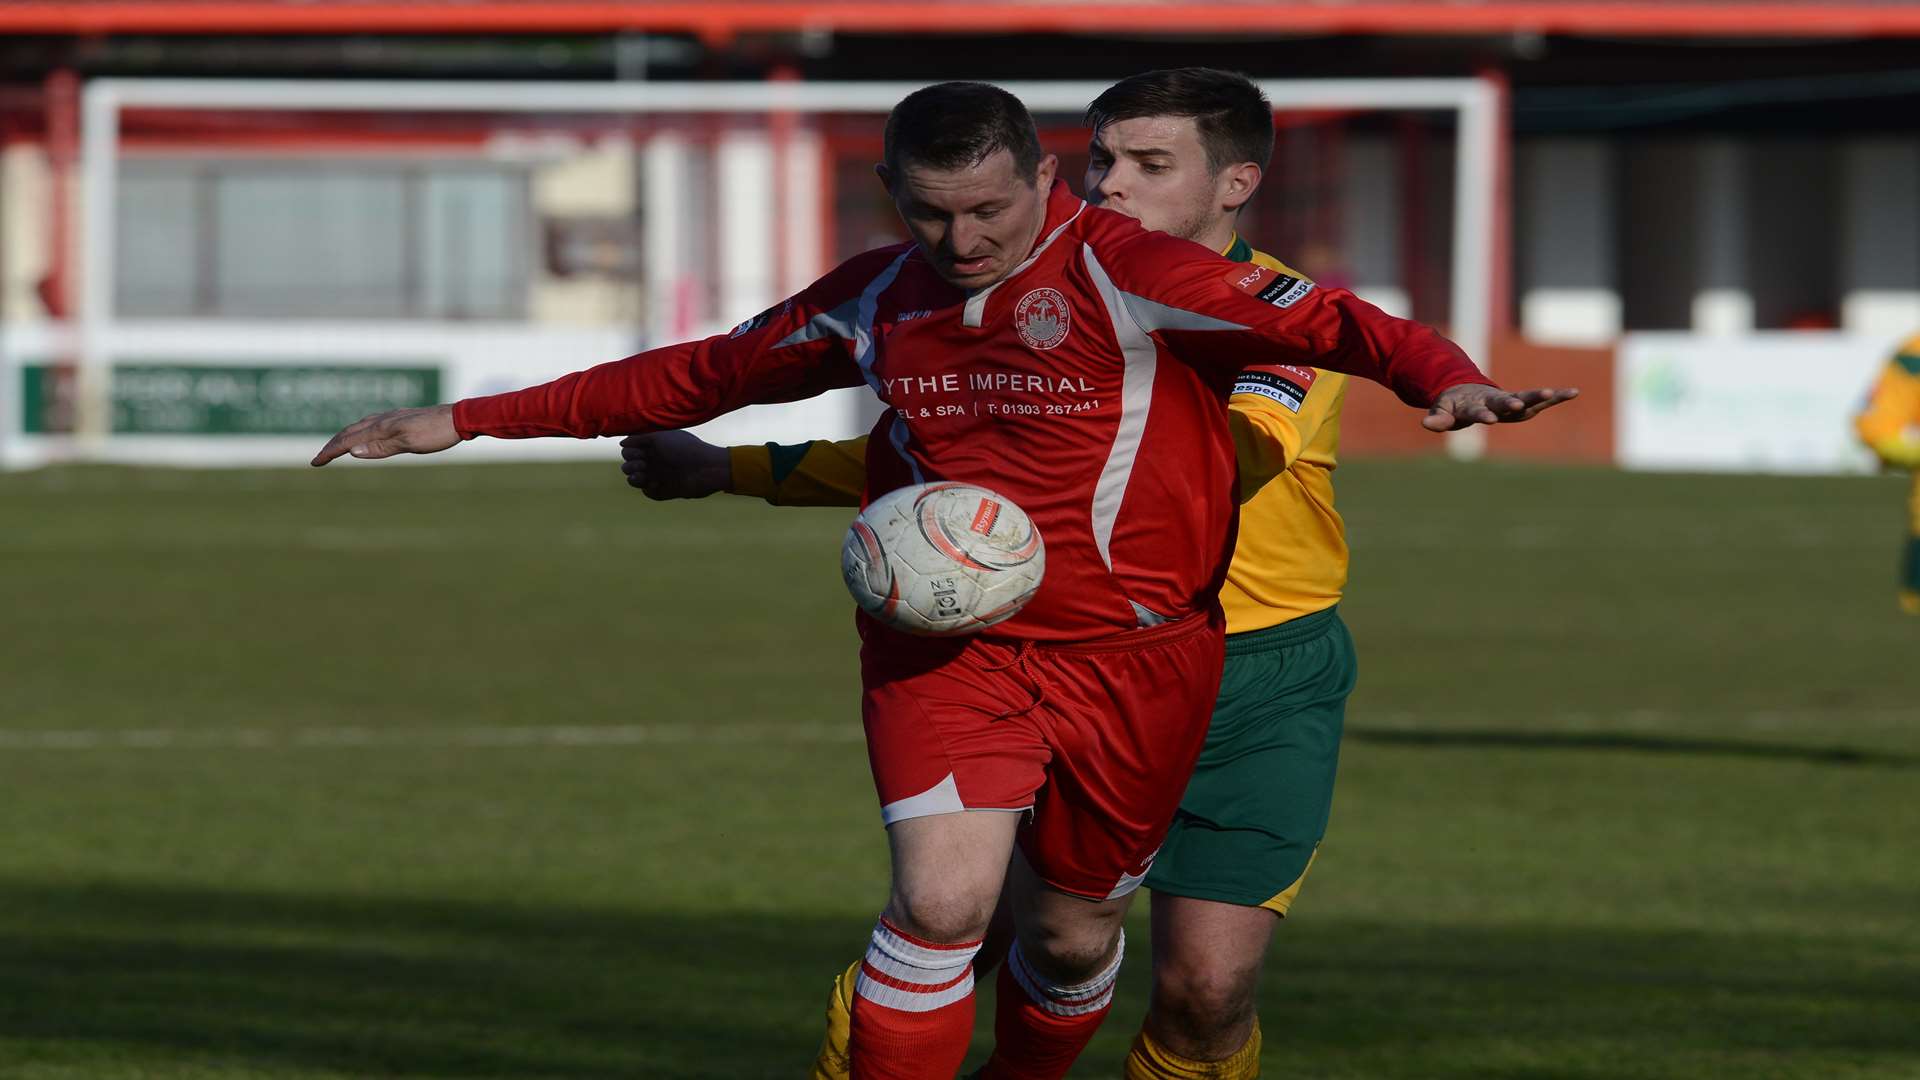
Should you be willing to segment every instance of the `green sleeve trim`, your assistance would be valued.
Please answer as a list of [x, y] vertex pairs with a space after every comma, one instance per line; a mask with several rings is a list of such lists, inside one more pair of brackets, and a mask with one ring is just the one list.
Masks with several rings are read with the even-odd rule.
[[815, 443], [809, 443], [787, 445], [772, 443], [766, 443], [770, 458], [773, 487], [777, 490], [800, 464]]
[[1920, 592], [1920, 535], [1909, 538], [1902, 562], [1902, 584], [1907, 589]]
[[1907, 375], [1920, 376], [1920, 354], [1912, 353], [1901, 353], [1894, 358], [1894, 363], [1902, 369]]

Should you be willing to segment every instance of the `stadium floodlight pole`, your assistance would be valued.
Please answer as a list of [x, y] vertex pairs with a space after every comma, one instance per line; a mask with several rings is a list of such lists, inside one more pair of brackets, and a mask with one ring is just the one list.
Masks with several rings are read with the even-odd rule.
[[[884, 114], [903, 97], [926, 84], [916, 82], [812, 83], [785, 81], [717, 83], [654, 82], [648, 83], [137, 79], [95, 79], [84, 87], [82, 108], [82, 199], [78, 222], [84, 245], [78, 343], [80, 450], [97, 449], [109, 435], [112, 332], [117, 322], [112, 285], [115, 274], [114, 225], [120, 112], [133, 106], [236, 111], [259, 110], [741, 114], [842, 111]], [[1450, 110], [1457, 114], [1453, 245], [1448, 330], [1465, 351], [1486, 369], [1491, 338], [1493, 249], [1500, 148], [1499, 89], [1486, 78], [1277, 80], [1258, 82], [1276, 110]], [[1109, 84], [1095, 81], [1014, 81], [1000, 84], [1037, 112], [1078, 114]], [[1448, 449], [1457, 456], [1476, 456], [1482, 438], [1476, 429], [1451, 435]]]

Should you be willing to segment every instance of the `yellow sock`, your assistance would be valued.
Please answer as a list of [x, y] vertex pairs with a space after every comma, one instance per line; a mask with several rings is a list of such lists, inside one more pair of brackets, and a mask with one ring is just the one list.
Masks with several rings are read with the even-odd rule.
[[1195, 1061], [1176, 1055], [1155, 1041], [1144, 1030], [1138, 1034], [1125, 1061], [1124, 1080], [1253, 1080], [1259, 1076], [1260, 1067], [1261, 1033], [1257, 1019], [1246, 1044], [1227, 1059], [1214, 1062]]
[[853, 997], [861, 961], [856, 961], [834, 979], [831, 997], [826, 1012], [826, 1031], [808, 1080], [850, 1080], [851, 1073], [848, 1052]]

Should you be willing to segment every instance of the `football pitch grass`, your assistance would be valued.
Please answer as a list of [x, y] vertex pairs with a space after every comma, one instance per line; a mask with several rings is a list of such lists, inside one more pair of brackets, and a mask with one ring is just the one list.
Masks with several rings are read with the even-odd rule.
[[[353, 466], [221, 473], [61, 467], [0, 480], [0, 1078], [481, 1077], [799, 1078], [812, 1053], [829, 978], [862, 950], [885, 888], [884, 849], [857, 724], [853, 634], [835, 563], [845, 512], [777, 510], [743, 499], [652, 505], [622, 486], [613, 466]], [[1896, 614], [1893, 590], [1904, 490], [1895, 479], [1703, 478], [1540, 468], [1361, 462], [1337, 474], [1356, 551], [1347, 615], [1362, 658], [1329, 841], [1272, 953], [1261, 999], [1267, 1076], [1356, 1078], [1920, 1077], [1920, 621]], [[1073, 1075], [1113, 1079], [1146, 1003], [1144, 903], [1116, 1009]]]

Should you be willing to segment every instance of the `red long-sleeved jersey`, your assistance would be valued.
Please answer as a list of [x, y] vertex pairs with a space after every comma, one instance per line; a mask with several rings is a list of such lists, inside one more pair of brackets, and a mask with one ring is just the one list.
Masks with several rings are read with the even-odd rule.
[[997, 490], [1028, 511], [1046, 539], [1048, 564], [1043, 586], [1022, 612], [994, 633], [1045, 641], [1089, 640], [1201, 611], [1213, 602], [1233, 548], [1236, 467], [1224, 404], [1238, 374], [1276, 365], [1308, 365], [1373, 378], [1422, 408], [1450, 386], [1487, 380], [1455, 346], [1421, 324], [1390, 317], [1343, 290], [1324, 289], [1265, 267], [1232, 262], [1200, 245], [1144, 229], [1125, 215], [1089, 206], [1056, 182], [1036, 249], [1005, 280], [970, 295], [943, 281], [911, 243], [878, 249], [853, 258], [794, 297], [719, 337], [649, 351], [518, 392], [459, 401], [453, 415], [461, 437], [595, 436], [692, 426], [748, 404], [787, 401], [865, 382], [892, 409], [877, 422], [868, 459], [867, 498], [915, 481], [958, 480]]

